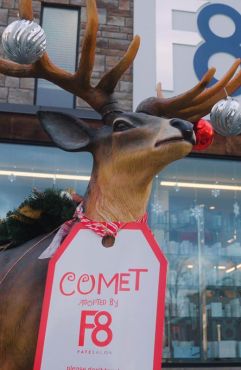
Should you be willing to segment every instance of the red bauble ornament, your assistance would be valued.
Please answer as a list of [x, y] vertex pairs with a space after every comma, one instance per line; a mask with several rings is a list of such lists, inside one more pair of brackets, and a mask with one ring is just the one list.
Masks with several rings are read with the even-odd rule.
[[206, 149], [212, 144], [214, 136], [214, 130], [211, 124], [207, 121], [203, 119], [201, 119], [196, 123], [194, 123], [194, 130], [196, 137], [196, 143], [193, 147], [193, 150], [201, 151]]

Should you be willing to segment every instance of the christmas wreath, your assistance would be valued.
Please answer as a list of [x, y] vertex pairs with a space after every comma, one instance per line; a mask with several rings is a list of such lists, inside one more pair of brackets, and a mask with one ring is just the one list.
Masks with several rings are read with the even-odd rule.
[[72, 218], [77, 205], [83, 198], [78, 195], [71, 189], [66, 191], [54, 189], [48, 189], [43, 192], [33, 190], [32, 194], [16, 209], [8, 213], [5, 219], [0, 220], [0, 248], [11, 247], [17, 246], [41, 234], [51, 232], [66, 221]]

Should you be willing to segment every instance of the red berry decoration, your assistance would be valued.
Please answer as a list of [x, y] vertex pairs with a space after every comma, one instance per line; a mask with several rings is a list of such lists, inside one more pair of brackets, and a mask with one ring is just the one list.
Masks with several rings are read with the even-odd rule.
[[211, 124], [207, 121], [203, 119], [201, 119], [196, 123], [194, 123], [194, 130], [196, 137], [196, 143], [193, 147], [193, 150], [201, 151], [206, 149], [212, 144], [214, 136], [214, 130]]

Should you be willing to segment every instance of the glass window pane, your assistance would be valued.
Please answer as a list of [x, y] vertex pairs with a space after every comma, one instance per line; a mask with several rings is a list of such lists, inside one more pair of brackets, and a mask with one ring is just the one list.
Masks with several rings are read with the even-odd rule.
[[[84, 195], [88, 184], [88, 179], [90, 175], [92, 167], [92, 158], [90, 154], [86, 153], [73, 153], [65, 152], [57, 148], [47, 147], [6, 144], [0, 144], [0, 211], [0, 218], [5, 217], [6, 213], [18, 206], [25, 198], [31, 194], [33, 188], [37, 188], [41, 191], [54, 186], [59, 189], [73, 188], [79, 195]], [[66, 179], [58, 179], [58, 175], [66, 174]], [[39, 174], [45, 176], [40, 179]]]
[[241, 198], [241, 165], [238, 161], [186, 158], [171, 165], [155, 178], [149, 210], [150, 218], [150, 225], [161, 247], [164, 251], [169, 261], [169, 272], [166, 299], [166, 333], [164, 351], [165, 361], [178, 362], [217, 362], [226, 359], [229, 363], [240, 361], [241, 355], [241, 222], [240, 214]]
[[[47, 40], [47, 51], [52, 61], [58, 66], [70, 72], [74, 72], [76, 64], [76, 56], [78, 25], [78, 10], [74, 9], [51, 7], [43, 7], [42, 26], [46, 34]], [[69, 108], [73, 108], [74, 103], [74, 99], [73, 95], [53, 84], [40, 78], [37, 83], [36, 105], [55, 106]]]

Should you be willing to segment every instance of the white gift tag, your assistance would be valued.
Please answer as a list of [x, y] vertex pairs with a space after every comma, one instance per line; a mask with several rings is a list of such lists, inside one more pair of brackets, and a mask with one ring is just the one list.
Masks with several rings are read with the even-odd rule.
[[80, 224], [76, 225], [52, 259], [49, 264], [37, 349], [35, 359], [34, 370], [161, 370], [165, 294], [167, 262], [148, 227], [144, 224], [132, 223], [125, 226], [117, 235], [114, 246], [110, 248], [103, 247], [100, 237]]

